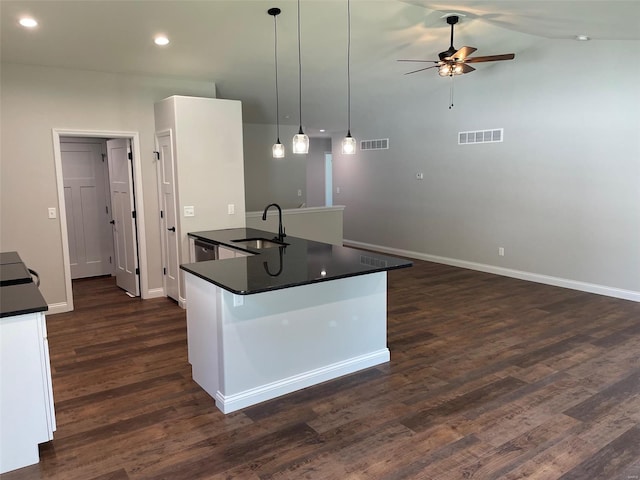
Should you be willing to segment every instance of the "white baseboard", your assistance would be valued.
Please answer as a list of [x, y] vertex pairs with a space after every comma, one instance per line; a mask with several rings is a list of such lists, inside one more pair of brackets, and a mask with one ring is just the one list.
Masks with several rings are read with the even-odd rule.
[[45, 315], [49, 315], [62, 313], [66, 313], [71, 311], [74, 309], [66, 302], [58, 302], [60, 303], [48, 304], [48, 309], [46, 313], [45, 311]]
[[545, 275], [511, 269], [485, 264], [438, 256], [355, 241], [344, 239], [343, 245], [367, 249], [437, 263], [444, 264], [489, 273], [555, 286], [628, 300], [640, 303], [640, 292], [584, 282]]
[[387, 347], [378, 351], [339, 362], [314, 370], [306, 372], [281, 380], [247, 390], [233, 395], [225, 396], [219, 391], [215, 395], [216, 406], [225, 414], [308, 387], [326, 381], [367, 368], [390, 361], [390, 354]]
[[149, 289], [146, 294], [146, 295], [143, 296], [143, 300], [144, 299], [158, 298], [166, 296], [163, 288], [157, 288], [153, 289]]
[[186, 309], [187, 307], [187, 302], [186, 298], [180, 296], [178, 302], [178, 304], [181, 308]]

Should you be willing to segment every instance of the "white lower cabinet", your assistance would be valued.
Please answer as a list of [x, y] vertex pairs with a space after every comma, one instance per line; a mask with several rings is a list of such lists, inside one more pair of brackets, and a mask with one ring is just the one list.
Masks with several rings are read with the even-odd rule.
[[52, 440], [56, 428], [46, 323], [44, 312], [36, 312], [0, 318], [0, 474], [39, 462], [38, 444]]

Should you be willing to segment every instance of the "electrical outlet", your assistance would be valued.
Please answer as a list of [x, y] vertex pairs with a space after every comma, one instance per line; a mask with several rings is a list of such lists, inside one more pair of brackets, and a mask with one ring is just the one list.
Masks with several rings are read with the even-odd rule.
[[195, 210], [194, 206], [184, 206], [184, 216], [187, 217], [191, 217], [195, 216]]
[[239, 295], [233, 294], [233, 306], [236, 307], [243, 306], [244, 304], [244, 297], [241, 295]]
[[504, 247], [499, 247], [498, 250], [498, 254], [499, 256], [503, 256], [505, 255], [505, 251]]
[[298, 189], [298, 197], [301, 197], [302, 195], [302, 190], [300, 189]]
[[234, 215], [235, 213], [235, 205], [233, 204], [228, 204], [228, 214], [230, 215]]
[[48, 208], [48, 218], [51, 219], [56, 219], [57, 217], [57, 212], [55, 207], [52, 207]]
[[341, 192], [341, 191], [340, 187], [336, 187], [336, 194], [340, 194]]

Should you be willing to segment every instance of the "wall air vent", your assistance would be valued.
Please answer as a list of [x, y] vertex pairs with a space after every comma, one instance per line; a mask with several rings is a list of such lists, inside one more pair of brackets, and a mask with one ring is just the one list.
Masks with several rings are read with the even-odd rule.
[[389, 140], [387, 137], [386, 139], [362, 140], [360, 148], [362, 151], [367, 150], [376, 150], [389, 149]]
[[497, 129], [476, 131], [458, 132], [458, 145], [467, 144], [490, 143], [503, 142], [504, 128]]

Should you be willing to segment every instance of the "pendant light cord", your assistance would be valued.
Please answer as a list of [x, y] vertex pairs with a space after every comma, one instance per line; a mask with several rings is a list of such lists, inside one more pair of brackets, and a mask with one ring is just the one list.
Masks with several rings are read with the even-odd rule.
[[278, 48], [277, 31], [277, 15], [274, 15], [274, 46], [275, 68], [275, 76], [276, 98], [276, 114], [277, 136], [277, 143], [280, 144], [279, 133], [279, 105], [278, 72], [278, 57], [277, 52]]
[[350, 95], [350, 82], [351, 84], [350, 75], [350, 60], [351, 38], [351, 21], [350, 4], [350, 0], [347, 0], [348, 20], [348, 40], [347, 63], [348, 90], [348, 135], [351, 136], [350, 127], [350, 116], [351, 104]]
[[301, 104], [302, 94], [301, 92], [302, 88], [301, 71], [302, 73], [301, 66], [301, 46], [300, 13], [300, 0], [298, 0], [297, 4], [298, 8], [298, 49], [299, 71], [299, 124], [300, 130], [299, 128], [299, 133], [303, 133], [302, 130], [302, 109]]

